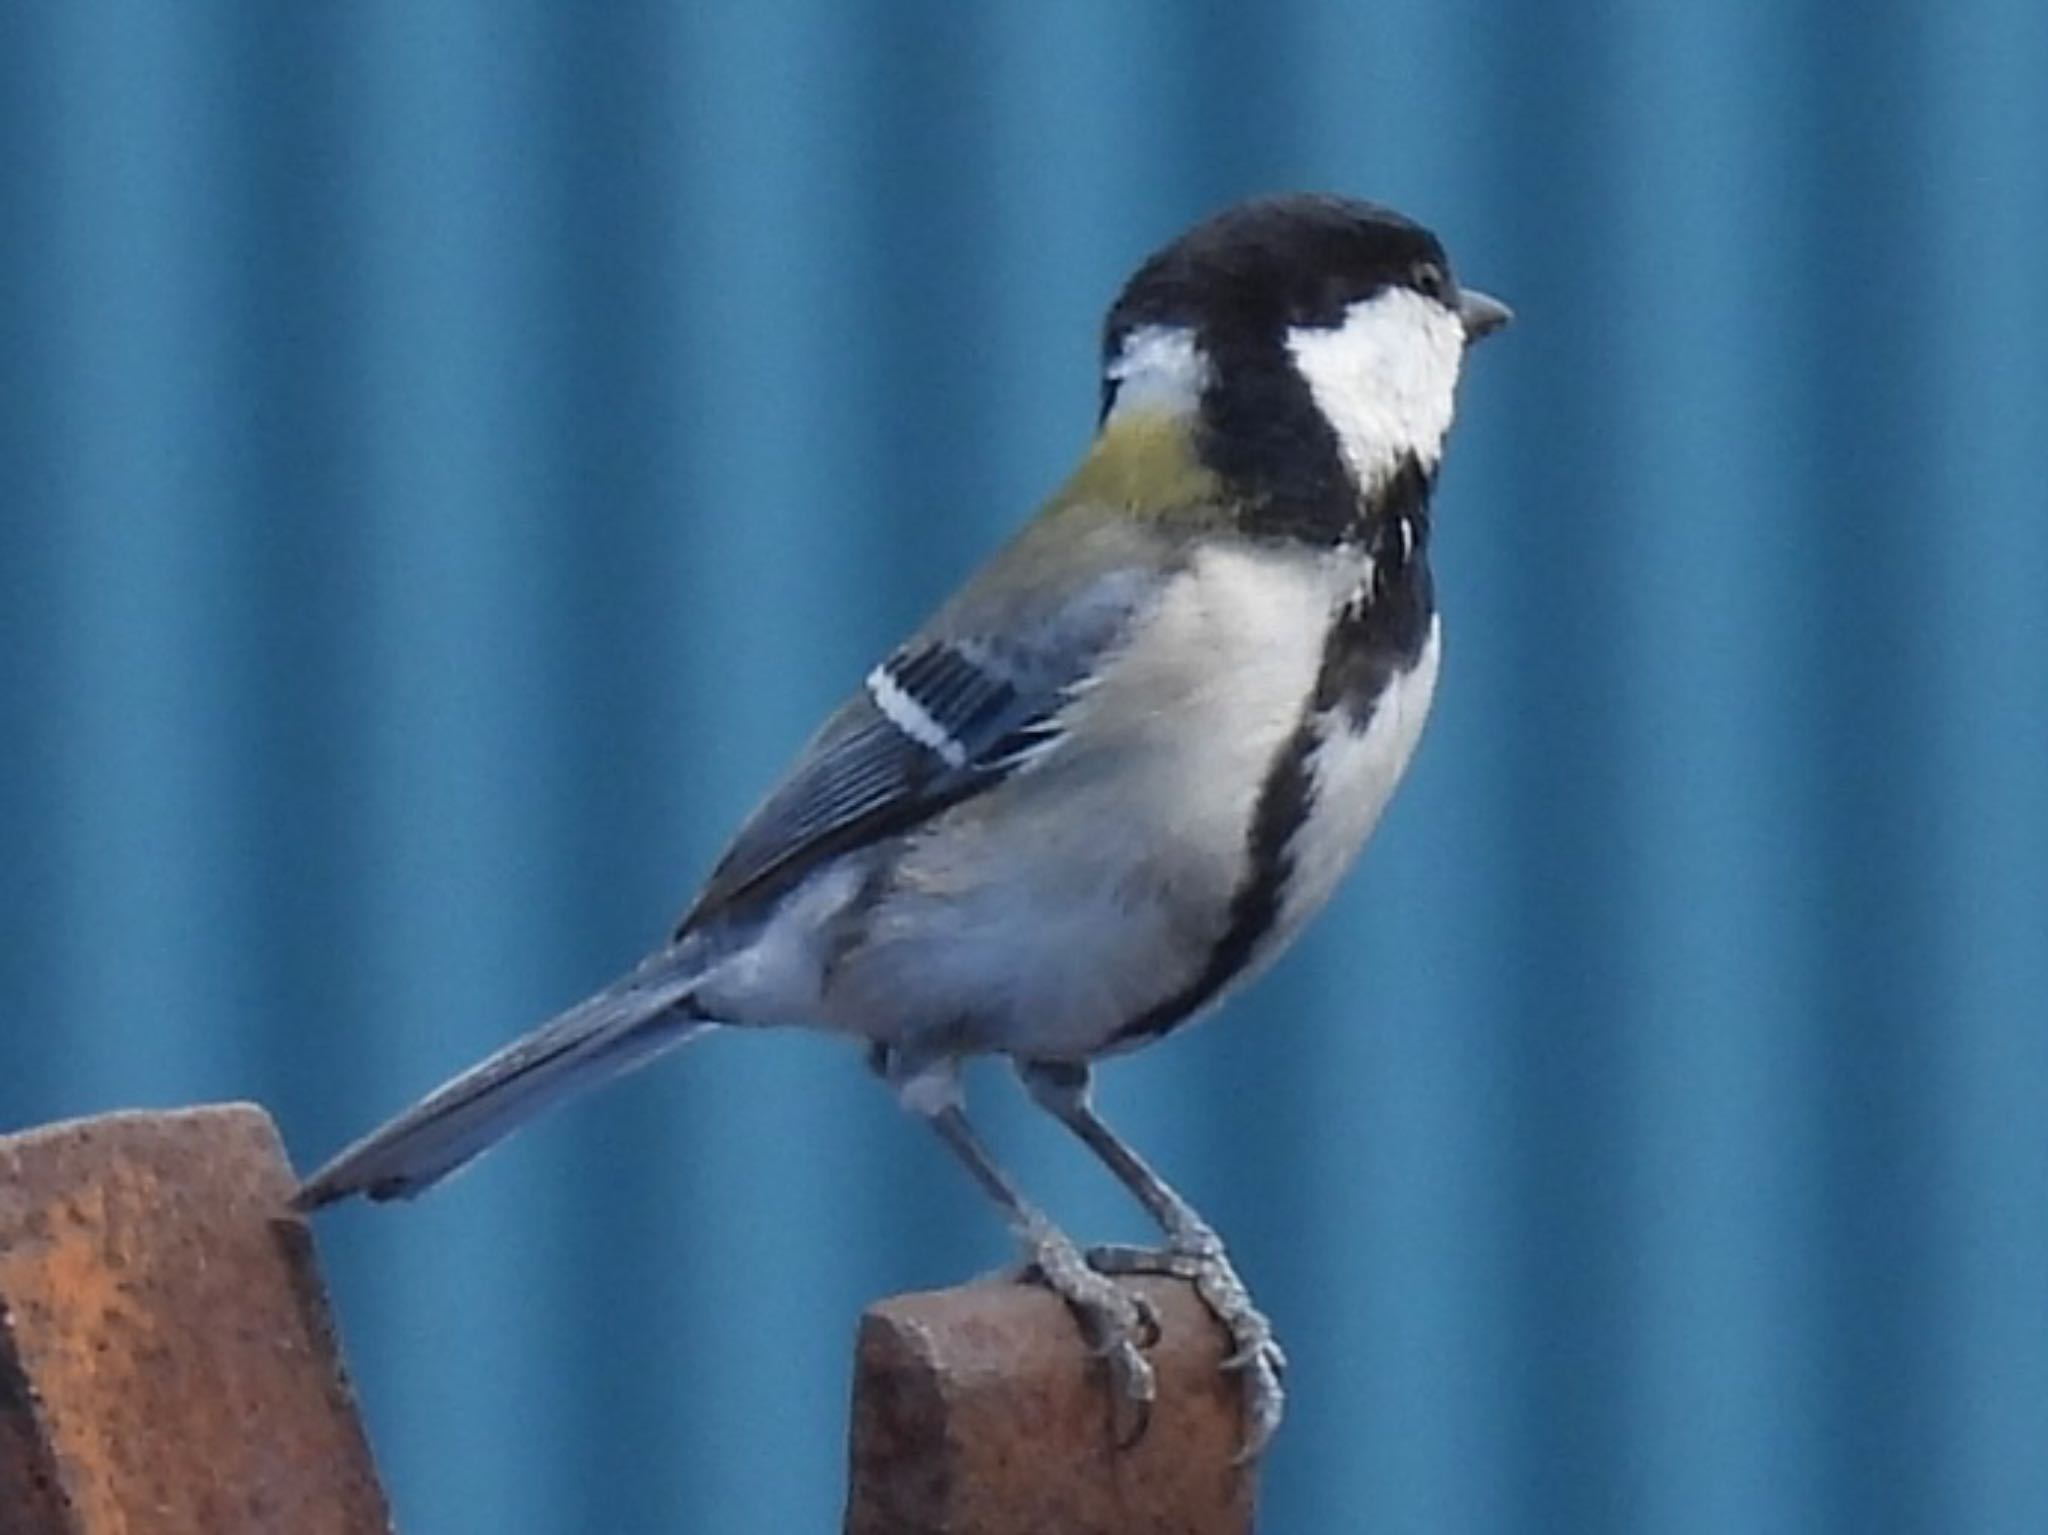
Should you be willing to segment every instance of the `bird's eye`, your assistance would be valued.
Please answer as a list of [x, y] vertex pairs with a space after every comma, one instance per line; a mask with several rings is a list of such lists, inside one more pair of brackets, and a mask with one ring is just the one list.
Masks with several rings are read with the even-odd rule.
[[1442, 300], [1446, 298], [1449, 286], [1448, 276], [1443, 266], [1438, 262], [1426, 260], [1416, 264], [1411, 273], [1411, 282], [1416, 290], [1433, 299]]

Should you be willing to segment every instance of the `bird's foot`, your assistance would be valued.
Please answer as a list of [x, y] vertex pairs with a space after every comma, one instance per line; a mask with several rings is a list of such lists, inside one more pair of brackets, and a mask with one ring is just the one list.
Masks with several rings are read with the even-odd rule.
[[1048, 1226], [1026, 1232], [1024, 1274], [1060, 1296], [1074, 1316], [1094, 1355], [1101, 1361], [1110, 1378], [1117, 1446], [1127, 1448], [1144, 1437], [1156, 1397], [1156, 1374], [1143, 1352], [1158, 1342], [1160, 1322], [1151, 1302], [1097, 1269], [1066, 1235]]
[[1189, 1281], [1231, 1339], [1232, 1351], [1223, 1361], [1224, 1370], [1241, 1374], [1247, 1433], [1237, 1459], [1242, 1463], [1256, 1460], [1270, 1442], [1284, 1415], [1286, 1357], [1267, 1318], [1258, 1310], [1217, 1234], [1205, 1225], [1192, 1223], [1160, 1249], [1117, 1246], [1092, 1248], [1087, 1255], [1088, 1264], [1099, 1275], [1157, 1274]]

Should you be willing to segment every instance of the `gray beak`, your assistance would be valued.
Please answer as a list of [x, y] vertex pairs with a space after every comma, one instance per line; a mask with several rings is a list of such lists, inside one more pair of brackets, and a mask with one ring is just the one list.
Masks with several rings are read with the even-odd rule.
[[1458, 312], [1468, 343], [1475, 342], [1506, 326], [1513, 318], [1513, 311], [1502, 302], [1478, 290], [1465, 289], [1460, 294]]

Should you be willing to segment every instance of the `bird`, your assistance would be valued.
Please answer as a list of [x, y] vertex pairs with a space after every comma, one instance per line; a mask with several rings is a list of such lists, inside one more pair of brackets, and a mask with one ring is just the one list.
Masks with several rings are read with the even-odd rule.
[[[1431, 508], [1466, 350], [1511, 320], [1504, 303], [1458, 283], [1437, 235], [1389, 207], [1344, 196], [1298, 192], [1237, 203], [1199, 222], [1145, 258], [1119, 291], [1102, 326], [1096, 428], [1077, 467], [1039, 511], [830, 715], [737, 833], [668, 938], [624, 976], [455, 1077], [305, 1178], [292, 1202], [306, 1212], [358, 1193], [378, 1201], [416, 1196], [545, 1110], [716, 1029], [798, 1025], [849, 1037], [908, 1113], [931, 1127], [1008, 1221], [1026, 1273], [1066, 1302], [1134, 1439], [1154, 1403], [1157, 1319], [1125, 1276], [1155, 1272], [1189, 1280], [1231, 1340], [1224, 1366], [1241, 1380], [1244, 1459], [1261, 1455], [1284, 1416], [1286, 1356], [1216, 1230], [1099, 1115], [1091, 1093], [1096, 1063], [1156, 1042], [1206, 1012], [1269, 965], [1326, 903], [1365, 843], [1414, 754], [1437, 683], [1442, 635], [1430, 569]], [[1091, 1150], [1160, 1228], [1160, 1247], [1083, 1249], [1032, 1202], [991, 1154], [966, 1115], [962, 1066], [984, 1055], [1008, 1060], [1029, 1096]]]

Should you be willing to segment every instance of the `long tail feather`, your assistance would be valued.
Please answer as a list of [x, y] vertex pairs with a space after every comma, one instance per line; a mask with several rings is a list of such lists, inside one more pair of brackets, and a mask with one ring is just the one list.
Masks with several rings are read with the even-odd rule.
[[341, 1152], [304, 1182], [293, 1198], [295, 1208], [308, 1211], [361, 1192], [373, 1200], [409, 1198], [436, 1183], [544, 1111], [574, 1095], [607, 1082], [712, 1027], [683, 1007], [701, 972], [696, 966], [680, 967], [671, 955], [659, 955], [622, 980], [565, 1011], [441, 1086], [411, 1108]]

